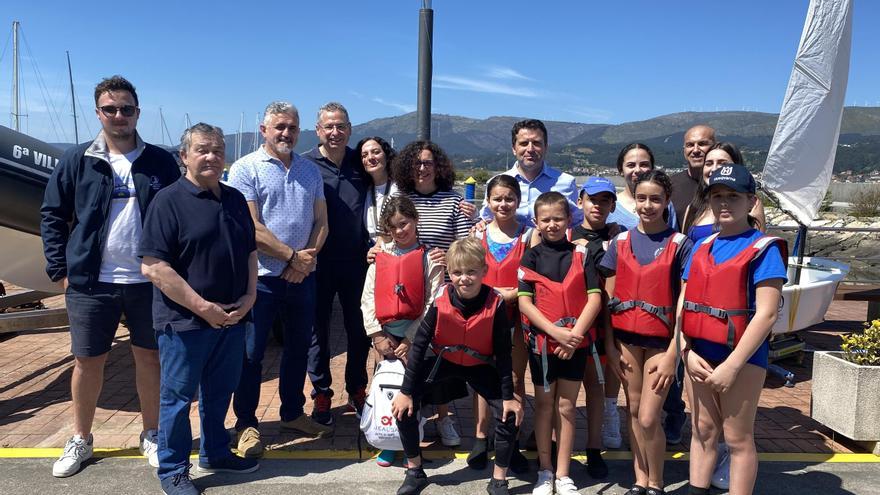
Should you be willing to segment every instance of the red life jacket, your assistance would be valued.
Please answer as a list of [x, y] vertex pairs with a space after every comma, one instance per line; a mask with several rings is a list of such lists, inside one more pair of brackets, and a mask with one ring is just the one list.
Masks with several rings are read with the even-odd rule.
[[483, 247], [486, 252], [485, 258], [488, 268], [487, 273], [483, 280], [483, 283], [492, 287], [517, 287], [518, 283], [517, 272], [522, 257], [528, 244], [531, 233], [531, 229], [527, 229], [515, 239], [515, 244], [502, 261], [496, 261], [494, 256], [489, 252], [488, 239], [488, 231], [476, 233], [476, 237], [481, 240]]
[[425, 264], [425, 257], [426, 249], [422, 245], [415, 249], [400, 256], [385, 252], [377, 253], [375, 261], [376, 270], [374, 291], [376, 319], [383, 325], [397, 320], [414, 320], [419, 318], [424, 310], [426, 297]]
[[786, 242], [781, 238], [763, 235], [734, 257], [716, 265], [711, 254], [711, 248], [718, 234], [714, 234], [700, 243], [692, 257], [685, 293], [682, 318], [682, 331], [688, 336], [727, 345], [731, 349], [735, 347], [741, 338], [754, 312], [749, 296], [748, 287], [751, 263], [771, 245], [776, 244], [779, 248], [786, 264], [788, 259]]
[[463, 316], [460, 310], [453, 306], [449, 294], [454, 288], [450, 285], [445, 285], [434, 302], [437, 309], [437, 321], [432, 346], [435, 354], [455, 364], [466, 366], [475, 366], [490, 363], [494, 354], [493, 345], [493, 332], [494, 316], [501, 301], [500, 293], [491, 289], [480, 311], [467, 318]]
[[612, 327], [641, 335], [672, 338], [675, 305], [672, 281], [678, 279], [677, 274], [673, 279], [672, 272], [678, 248], [686, 238], [683, 234], [675, 233], [669, 237], [660, 256], [647, 265], [641, 265], [632, 250], [631, 237], [627, 231], [617, 236], [617, 260], [615, 278], [614, 297], [609, 303]]
[[[555, 282], [544, 276], [524, 267], [520, 267], [521, 274], [520, 279], [526, 282], [531, 282], [535, 284], [534, 304], [541, 313], [549, 320], [560, 327], [573, 328], [587, 301], [587, 294], [583, 267], [586, 250], [583, 246], [578, 245], [572, 253], [571, 264], [568, 272], [562, 282]], [[532, 328], [526, 316], [522, 314], [522, 320], [524, 332], [527, 342], [535, 354], [553, 353], [557, 347], [557, 342], [536, 328]], [[596, 332], [595, 321], [577, 348], [585, 348], [591, 345], [596, 339]]]

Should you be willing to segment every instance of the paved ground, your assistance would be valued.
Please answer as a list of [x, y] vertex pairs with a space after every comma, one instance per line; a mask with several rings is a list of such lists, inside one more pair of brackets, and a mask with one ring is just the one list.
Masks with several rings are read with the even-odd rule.
[[[66, 331], [52, 332], [26, 332], [0, 339], [0, 447], [62, 447], [71, 431], [70, 382], [72, 359], [69, 353], [69, 337]], [[780, 363], [795, 374], [795, 387], [785, 387], [780, 377], [768, 376], [759, 407], [756, 428], [756, 442], [760, 452], [817, 453], [864, 452], [859, 447], [810, 419], [810, 386], [812, 354], [806, 353], [803, 363], [786, 362]], [[346, 411], [347, 396], [341, 384], [345, 355], [340, 313], [333, 315], [335, 324], [332, 365], [336, 393], [333, 402], [338, 422], [335, 434], [322, 439], [301, 438], [279, 430], [279, 400], [277, 390], [280, 347], [271, 345], [266, 355], [264, 378], [258, 414], [265, 442], [274, 449], [353, 449], [356, 445], [357, 424], [354, 415]], [[94, 432], [97, 447], [123, 448], [136, 446], [141, 428], [127, 331], [121, 326], [117, 339], [112, 348], [105, 373], [106, 381], [96, 414]], [[860, 328], [868, 303], [835, 301], [818, 330], [802, 333], [811, 349], [832, 349], [837, 347], [840, 333]], [[464, 439], [463, 448], [469, 448], [473, 429], [471, 400], [465, 399], [452, 403], [452, 410]], [[583, 446], [586, 442], [584, 396], [581, 392], [576, 446]], [[690, 431], [686, 425], [683, 445], [670, 447], [671, 451], [686, 449]], [[523, 430], [531, 431], [531, 404], [527, 404], [527, 418]], [[197, 409], [195, 403], [192, 411], [194, 434], [198, 434]], [[433, 424], [429, 421], [425, 432], [429, 440], [433, 438]], [[47, 301], [51, 307], [64, 303], [57, 298]], [[233, 420], [230, 413], [226, 424], [231, 427]], [[304, 393], [309, 394], [311, 386], [307, 383]], [[620, 405], [626, 405], [621, 391]], [[373, 369], [372, 355], [367, 368]]]
[[[331, 493], [338, 495], [394, 493], [402, 479], [404, 469], [397, 467], [384, 469], [376, 467], [372, 462], [287, 460], [263, 460], [260, 471], [247, 475], [207, 475], [198, 477], [194, 483], [208, 493], [310, 495], [318, 493]], [[101, 494], [155, 494], [161, 491], [153, 470], [139, 459], [102, 459], [89, 466], [78, 475], [64, 479], [53, 479], [45, 466], [30, 459], [8, 459], [0, 463], [0, 494], [63, 494], [78, 493]], [[880, 471], [875, 464], [776, 462], [761, 462], [755, 493], [773, 495], [781, 494], [866, 495], [880, 494]], [[427, 471], [433, 483], [422, 493], [450, 495], [483, 493], [490, 471], [470, 471], [463, 460], [433, 462]], [[593, 482], [574, 464], [573, 477], [582, 494], [621, 495], [632, 482], [630, 464], [624, 461], [611, 461], [611, 478], [618, 481]], [[666, 464], [669, 494], [685, 495], [688, 489], [683, 481], [687, 475], [687, 462], [673, 461]], [[530, 494], [533, 474], [522, 479], [510, 479], [511, 493], [516, 494]]]

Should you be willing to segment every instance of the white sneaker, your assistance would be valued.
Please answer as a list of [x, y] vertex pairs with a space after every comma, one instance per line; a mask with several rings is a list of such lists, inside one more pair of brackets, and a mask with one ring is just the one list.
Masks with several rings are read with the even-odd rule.
[[608, 403], [604, 409], [602, 432], [602, 437], [603, 445], [608, 448], [615, 449], [620, 448], [622, 444], [622, 437], [620, 431], [620, 420], [619, 411], [616, 404], [609, 407]]
[[579, 495], [578, 489], [573, 481], [570, 477], [564, 476], [555, 480], [555, 493], [558, 495]]
[[141, 433], [139, 448], [140, 453], [146, 457], [150, 466], [157, 468], [159, 467], [158, 452], [158, 431], [154, 429], [150, 429]]
[[90, 434], [87, 440], [77, 435], [70, 438], [65, 445], [64, 450], [60, 458], [53, 464], [53, 476], [58, 477], [67, 477], [77, 473], [81, 466], [82, 462], [92, 457], [93, 453], [93, 436]]
[[538, 472], [538, 478], [532, 491], [532, 495], [552, 495], [554, 492], [554, 486], [555, 476], [553, 472], [549, 470], [542, 470]]
[[729, 489], [730, 479], [730, 453], [726, 444], [722, 442], [719, 444], [718, 451], [718, 456], [715, 469], [711, 479], [711, 485], [717, 488], [726, 490]]
[[437, 422], [437, 428], [440, 435], [442, 444], [447, 447], [458, 447], [461, 443], [461, 439], [455, 428], [455, 423], [450, 416], [447, 416]]

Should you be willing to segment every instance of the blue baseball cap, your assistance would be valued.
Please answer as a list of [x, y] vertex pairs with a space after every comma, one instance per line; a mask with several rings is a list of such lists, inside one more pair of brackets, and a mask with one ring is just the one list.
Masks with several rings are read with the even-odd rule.
[[747, 168], [739, 164], [724, 164], [719, 168], [712, 172], [708, 180], [708, 187], [710, 188], [714, 185], [724, 185], [740, 193], [755, 194], [756, 190], [756, 183], [752, 175]]
[[615, 201], [617, 199], [615, 186], [610, 180], [603, 177], [595, 176], [589, 176], [583, 185], [581, 190], [581, 194], [585, 193], [589, 196], [592, 196], [602, 192], [608, 192], [614, 197]]

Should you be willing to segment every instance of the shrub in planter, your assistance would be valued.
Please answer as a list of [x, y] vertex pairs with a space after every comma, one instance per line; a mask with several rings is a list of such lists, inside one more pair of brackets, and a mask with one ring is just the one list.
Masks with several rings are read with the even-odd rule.
[[[811, 417], [835, 431], [857, 441], [880, 442], [880, 358], [880, 320], [875, 320], [866, 325], [865, 331], [844, 336], [840, 352], [815, 352], [813, 364]], [[880, 443], [871, 448], [880, 450]]]
[[841, 346], [845, 359], [855, 364], [867, 366], [880, 366], [880, 320], [874, 320], [869, 324], [866, 323], [866, 330], [862, 333], [855, 333], [846, 335], [842, 337], [843, 342]]

